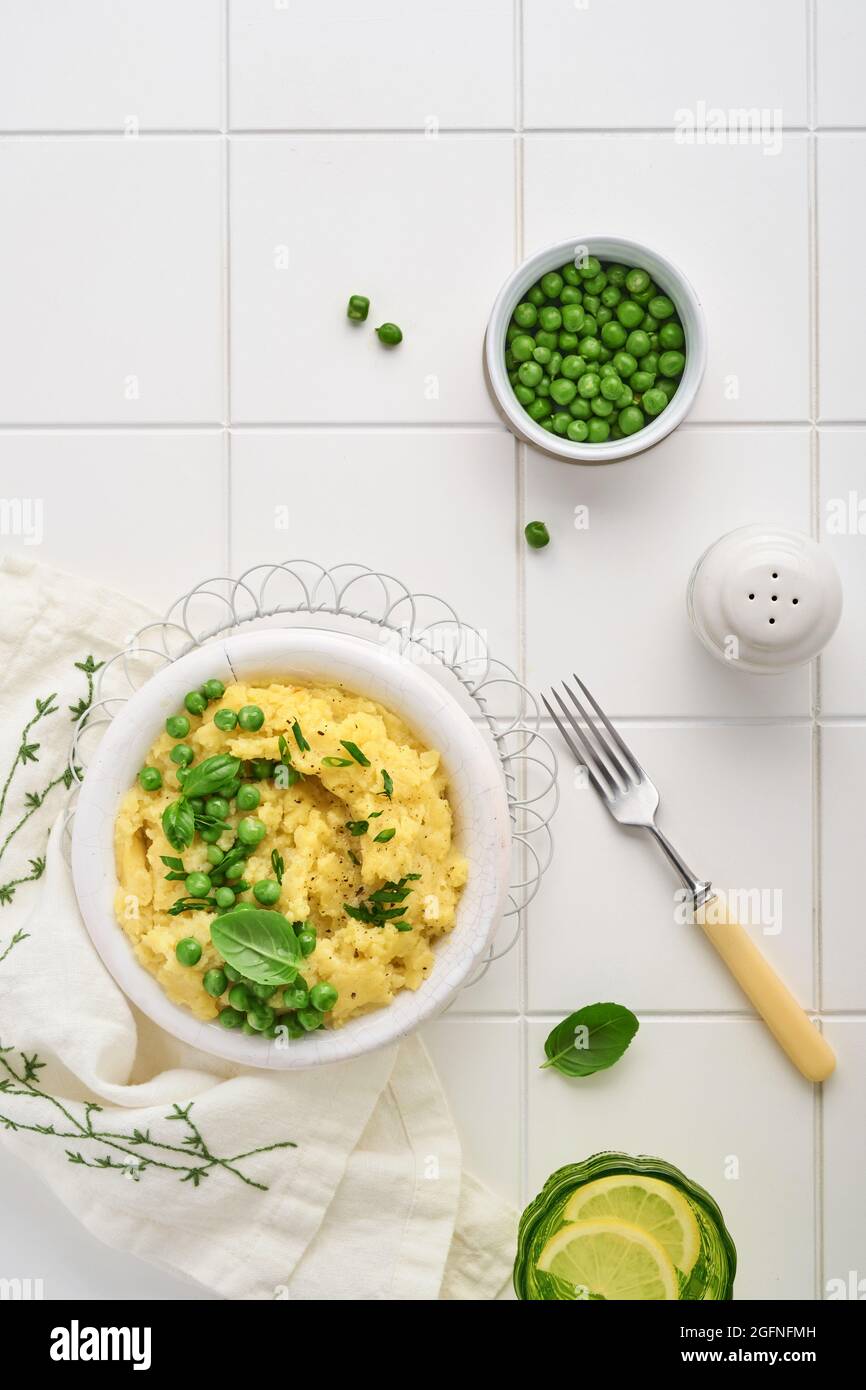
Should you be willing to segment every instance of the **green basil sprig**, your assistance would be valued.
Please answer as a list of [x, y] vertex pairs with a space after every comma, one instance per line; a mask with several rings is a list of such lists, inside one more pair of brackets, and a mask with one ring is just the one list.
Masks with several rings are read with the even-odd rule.
[[545, 1041], [544, 1048], [547, 1060], [542, 1067], [552, 1067], [568, 1076], [583, 1077], [614, 1065], [625, 1052], [639, 1028], [639, 1021], [630, 1010], [618, 1004], [607, 1002], [586, 1006], [562, 1020], [551, 1032]]
[[297, 966], [301, 953], [299, 943], [291, 924], [278, 912], [241, 907], [233, 909], [215, 918], [210, 927], [212, 942], [225, 962], [256, 983], [277, 985], [291, 983], [297, 976]]
[[188, 799], [197, 798], [214, 794], [231, 782], [238, 776], [241, 766], [241, 760], [228, 754], [220, 753], [207, 758], [190, 769], [183, 785], [184, 797]]
[[195, 813], [183, 795], [165, 808], [161, 818], [163, 830], [170, 845], [177, 851], [181, 851], [189, 847], [192, 842], [195, 831]]

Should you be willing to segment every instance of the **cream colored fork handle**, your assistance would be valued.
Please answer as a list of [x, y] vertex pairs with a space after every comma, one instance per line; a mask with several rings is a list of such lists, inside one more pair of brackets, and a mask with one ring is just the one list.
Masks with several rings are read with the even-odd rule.
[[695, 912], [696, 919], [724, 962], [789, 1058], [804, 1076], [812, 1082], [822, 1082], [833, 1072], [836, 1060], [834, 1052], [740, 924], [729, 919], [719, 899], [713, 899]]

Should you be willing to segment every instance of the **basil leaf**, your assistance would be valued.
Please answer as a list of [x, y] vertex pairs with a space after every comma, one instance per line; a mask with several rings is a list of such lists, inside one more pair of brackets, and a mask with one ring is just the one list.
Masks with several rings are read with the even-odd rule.
[[381, 775], [383, 780], [384, 794], [389, 800], [391, 799], [394, 787], [393, 779], [386, 769], [381, 769]]
[[225, 962], [256, 983], [277, 985], [291, 982], [295, 978], [300, 949], [295, 933], [285, 917], [277, 912], [242, 907], [233, 909], [214, 919], [210, 928], [212, 942]]
[[586, 1006], [561, 1021], [549, 1034], [544, 1046], [547, 1060], [542, 1067], [553, 1067], [566, 1075], [578, 1077], [587, 1076], [613, 1065], [623, 1055], [639, 1028], [638, 1020], [632, 1012], [623, 1006], [607, 1002]]
[[362, 766], [370, 766], [370, 761], [364, 754], [356, 744], [350, 741], [341, 740], [341, 745], [345, 748], [352, 758]]
[[241, 766], [241, 760], [228, 754], [217, 754], [205, 759], [202, 763], [191, 768], [184, 783], [184, 796], [188, 798], [196, 798], [212, 794], [232, 781], [238, 776]]
[[162, 828], [172, 848], [181, 851], [191, 844], [195, 831], [195, 814], [184, 795], [167, 806], [162, 815]]
[[182, 860], [176, 857], [162, 855], [164, 856], [160, 856], [162, 863], [169, 868], [175, 870], [183, 870], [184, 866]]

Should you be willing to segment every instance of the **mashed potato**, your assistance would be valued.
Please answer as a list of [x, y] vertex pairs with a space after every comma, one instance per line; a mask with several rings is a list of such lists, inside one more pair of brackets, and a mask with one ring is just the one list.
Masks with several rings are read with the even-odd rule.
[[[300, 972], [309, 986], [324, 980], [338, 989], [338, 1000], [327, 1020], [336, 1027], [357, 1014], [389, 1003], [401, 988], [417, 989], [432, 969], [434, 940], [451, 931], [468, 864], [454, 848], [452, 814], [439, 753], [425, 748], [400, 719], [376, 703], [336, 689], [281, 684], [236, 683], [197, 718], [183, 741], [195, 751], [194, 765], [219, 752], [243, 759], [280, 760], [279, 737], [284, 736], [301, 779], [293, 787], [279, 786], [279, 776], [255, 782], [262, 797], [255, 814], [268, 830], [245, 863], [244, 878], [250, 884], [275, 876], [270, 856], [277, 849], [285, 864], [278, 910], [294, 923], [310, 919], [317, 929], [317, 949], [301, 961]], [[165, 807], [180, 795], [176, 766], [168, 756], [177, 741], [164, 732], [156, 739], [145, 761], [162, 773], [162, 789], [148, 792], [136, 784], [122, 800], [115, 831], [118, 880], [115, 912], [141, 963], [157, 978], [169, 997], [205, 1020], [214, 1018], [227, 999], [215, 1000], [202, 988], [205, 972], [223, 964], [209, 937], [214, 909], [194, 909], [171, 917], [168, 910], [186, 892], [182, 881], [168, 881], [161, 855], [182, 857], [185, 872], [211, 871], [206, 846], [198, 836], [180, 855], [167, 841], [160, 820]], [[358, 905], [385, 883], [420, 874], [404, 904], [409, 931], [359, 922], [348, 915], [344, 904]], [[222, 732], [213, 721], [218, 709], [238, 710], [245, 705], [258, 705], [265, 715], [261, 730]], [[177, 941], [193, 936], [202, 946], [201, 960], [193, 967], [181, 965], [174, 954]], [[356, 744], [371, 765], [323, 766], [324, 757], [348, 759], [342, 740]], [[291, 730], [296, 720], [311, 749], [301, 752]], [[352, 836], [346, 823], [369, 821], [367, 833]], [[235, 840], [234, 829], [224, 831], [217, 844], [225, 851]], [[242, 816], [232, 800], [228, 821], [234, 827]], [[374, 836], [387, 829], [396, 832], [387, 842], [376, 843]], [[390, 800], [385, 793], [384, 769], [394, 784]]]

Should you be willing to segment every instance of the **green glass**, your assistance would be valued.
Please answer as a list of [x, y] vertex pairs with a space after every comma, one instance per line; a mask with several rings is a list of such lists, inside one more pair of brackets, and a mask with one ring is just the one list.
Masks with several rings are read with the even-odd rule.
[[728, 1301], [732, 1300], [737, 1261], [736, 1250], [717, 1203], [704, 1189], [690, 1180], [676, 1167], [658, 1158], [601, 1151], [582, 1162], [561, 1167], [549, 1177], [542, 1191], [528, 1206], [521, 1217], [513, 1279], [517, 1299], [525, 1301], [580, 1301], [573, 1286], [553, 1275], [538, 1270], [537, 1263], [545, 1244], [565, 1223], [561, 1213], [575, 1191], [589, 1182], [619, 1174], [644, 1174], [670, 1183], [685, 1197], [694, 1212], [701, 1234], [701, 1251], [687, 1281], [681, 1280], [680, 1299], [686, 1301]]

